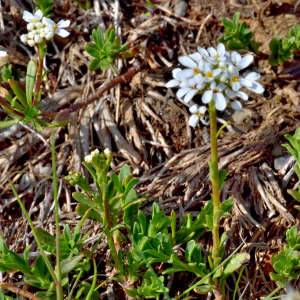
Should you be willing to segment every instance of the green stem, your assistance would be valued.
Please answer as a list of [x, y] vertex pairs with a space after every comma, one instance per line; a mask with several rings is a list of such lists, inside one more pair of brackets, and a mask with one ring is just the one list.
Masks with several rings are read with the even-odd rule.
[[103, 202], [104, 210], [107, 227], [106, 230], [107, 241], [113, 258], [116, 266], [116, 268], [121, 276], [125, 273], [124, 272], [120, 261], [118, 255], [114, 241], [111, 232], [110, 234], [110, 230], [114, 227], [113, 226], [111, 218], [109, 211], [109, 207], [107, 198], [104, 195]]
[[43, 56], [41, 56], [41, 52], [39, 49], [39, 61], [38, 65], [39, 69], [38, 69], [36, 85], [35, 90], [35, 94], [32, 104], [34, 106], [38, 105], [37, 104], [38, 96], [39, 94], [42, 81], [43, 67]]
[[219, 214], [220, 208], [220, 199], [219, 180], [218, 161], [217, 138], [217, 130], [216, 109], [213, 101], [209, 102], [210, 124], [211, 148], [210, 171], [210, 176], [212, 183], [213, 210], [213, 250], [212, 257], [214, 261], [214, 267], [218, 266], [220, 262], [219, 251], [220, 253], [219, 230], [219, 224], [220, 218]]
[[15, 189], [10, 179], [9, 178], [9, 183], [12, 190], [25, 216], [29, 223], [34, 237], [36, 241], [42, 256], [45, 263], [54, 282], [56, 282], [56, 276], [54, 272], [51, 264], [42, 247], [42, 245], [35, 230], [33, 223], [28, 214], [24, 206]]
[[57, 299], [62, 300], [63, 300], [63, 293], [61, 283], [62, 277], [61, 270], [61, 266], [60, 261], [61, 263], [60, 246], [60, 229], [59, 224], [58, 203], [58, 196], [57, 182], [56, 161], [55, 144], [54, 133], [54, 129], [52, 129], [51, 136], [51, 143], [52, 161], [53, 183], [53, 190], [55, 205], [55, 209], [56, 239], [56, 263], [57, 281], [55, 281], [57, 295]]
[[283, 288], [279, 286], [278, 286], [275, 290], [266, 297], [265, 300], [269, 299], [278, 292]]
[[88, 300], [91, 298], [95, 288], [97, 280], [97, 267], [96, 262], [94, 257], [93, 259], [94, 275], [91, 287], [88, 294], [87, 295], [85, 299]]

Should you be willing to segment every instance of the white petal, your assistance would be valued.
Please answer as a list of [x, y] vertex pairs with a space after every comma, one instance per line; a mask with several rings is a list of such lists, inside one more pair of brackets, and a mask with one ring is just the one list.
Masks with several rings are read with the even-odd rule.
[[54, 31], [54, 27], [53, 24], [46, 23], [48, 24], [45, 25], [49, 32], [52, 31]]
[[216, 83], [214, 80], [210, 85], [210, 89], [212, 90], [216, 88]]
[[212, 71], [214, 75], [214, 77], [218, 76], [222, 71], [219, 67], [218, 69], [215, 69]]
[[196, 84], [196, 82], [193, 76], [192, 78], [190, 78], [187, 80], [189, 84], [190, 87], [194, 87]]
[[177, 87], [179, 85], [179, 81], [175, 79], [172, 80], [166, 83], [166, 87], [168, 88]]
[[71, 20], [60, 20], [57, 24], [58, 27], [60, 28], [64, 28], [69, 27], [71, 22], [69, 21]]
[[203, 67], [203, 71], [205, 75], [207, 72], [211, 72], [211, 68], [212, 69], [210, 65], [208, 64], [204, 64]]
[[262, 85], [256, 82], [253, 82], [251, 86], [252, 87], [248, 87], [246, 88], [253, 92], [260, 94], [264, 92], [264, 89]]
[[228, 86], [223, 83], [220, 83], [217, 87], [217, 89], [221, 92]]
[[179, 57], [178, 59], [181, 64], [191, 69], [197, 68], [198, 67], [195, 61], [193, 61], [190, 57], [186, 56], [181, 56], [183, 57]]
[[231, 103], [231, 107], [235, 110], [237, 111], [241, 111], [242, 109], [242, 105], [239, 101], [235, 101]]
[[224, 95], [221, 93], [214, 93], [213, 97], [215, 105], [217, 110], [221, 111], [225, 110], [226, 106], [226, 103]]
[[199, 47], [197, 49], [202, 56], [204, 56], [204, 58], [210, 57], [209, 56], [209, 54], [206, 49]]
[[57, 28], [55, 31], [55, 35], [56, 34], [62, 37], [63, 38], [67, 37], [70, 33], [64, 29]]
[[233, 62], [237, 62], [241, 60], [241, 55], [235, 51], [233, 53], [232, 51], [231, 57]]
[[247, 99], [248, 101], [248, 96], [245, 92], [239, 91], [236, 93], [236, 96], [246, 101]]
[[[1, 51], [0, 49], [0, 57], [3, 57], [7, 55], [7, 52], [5, 51]], [[23, 34], [21, 37], [24, 36]]]
[[183, 70], [180, 68], [175, 68], [174, 70], [173, 68], [172, 74], [175, 79], [177, 79], [176, 74], [177, 76], [177, 72], [178, 73]]
[[202, 84], [197, 84], [196, 87], [197, 90], [200, 91], [206, 87], [206, 84], [204, 83], [200, 83]]
[[40, 9], [36, 11], [33, 17], [34, 17], [35, 20], [39, 20], [42, 19], [43, 15], [42, 11]]
[[201, 117], [200, 119], [203, 124], [205, 125], [209, 125], [209, 122], [206, 121], [204, 117]]
[[182, 88], [178, 90], [176, 94], [177, 98], [179, 98], [179, 99], [189, 92], [191, 89], [189, 88]]
[[238, 61], [237, 65], [239, 69], [243, 69], [249, 66], [249, 64], [253, 61], [254, 57], [251, 55], [246, 55], [246, 56], [242, 58], [242, 59]]
[[195, 104], [193, 105], [189, 108], [189, 110], [190, 112], [194, 114], [194, 113], [198, 112], [198, 106], [199, 105]]
[[212, 90], [209, 90], [205, 91], [202, 97], [202, 102], [205, 104], [209, 103], [212, 99], [213, 93], [213, 91]]
[[248, 74], [245, 76], [245, 79], [252, 81], [256, 81], [257, 80], [261, 77], [259, 73], [255, 72], [252, 72]]
[[225, 54], [225, 47], [223, 43], [219, 43], [217, 47], [217, 52], [219, 57], [223, 57]]
[[42, 23], [46, 26], [48, 24], [49, 24], [53, 26], [55, 24], [54, 21], [53, 22], [50, 18], [44, 17], [43, 16]]
[[221, 73], [220, 79], [219, 77], [220, 82], [225, 82], [226, 83], [228, 78], [226, 74], [227, 73], [223, 73], [222, 75]]
[[246, 79], [242, 78], [240, 78], [239, 81], [241, 84], [242, 85], [246, 87], [250, 87], [252, 84], [252, 82]]
[[30, 22], [34, 19], [33, 15], [29, 12], [25, 10], [23, 13], [23, 18], [26, 22]]
[[228, 88], [225, 90], [225, 92], [226, 96], [230, 99], [234, 98], [236, 95], [233, 91]]
[[197, 53], [190, 54], [189, 57], [193, 59], [193, 60], [197, 62], [202, 60], [202, 57], [200, 53], [196, 52]]
[[188, 123], [191, 127], [195, 128], [199, 121], [199, 117], [197, 115], [193, 114], [194, 115], [190, 116]]
[[214, 48], [210, 47], [207, 49], [211, 57], [213, 57], [217, 55], [218, 54], [216, 50]]
[[200, 106], [198, 110], [200, 114], [205, 114], [205, 113], [207, 110], [208, 109], [204, 106]]
[[231, 83], [232, 89], [232, 90], [237, 92], [241, 87], [240, 83], [238, 82], [233, 82]]
[[193, 98], [198, 91], [199, 90], [193, 89], [187, 93], [184, 98], [184, 102], [187, 103]]
[[186, 69], [182, 71], [181, 71], [176, 74], [176, 77], [181, 80], [183, 79], [187, 79], [193, 77], [194, 75], [194, 71], [191, 69]]
[[179, 85], [180, 88], [184, 88], [189, 87], [189, 84], [187, 80], [185, 80], [181, 81], [181, 83]]
[[198, 74], [194, 76], [194, 78], [197, 84], [200, 84], [204, 82], [204, 80], [203, 76], [199, 73]]
[[218, 63], [216, 59], [211, 57], [209, 57], [207, 58], [207, 62], [208, 62], [213, 65], [216, 65]]

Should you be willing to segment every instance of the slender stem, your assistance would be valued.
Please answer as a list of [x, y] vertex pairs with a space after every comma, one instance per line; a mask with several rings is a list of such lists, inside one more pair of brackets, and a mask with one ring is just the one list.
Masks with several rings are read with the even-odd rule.
[[37, 104], [38, 96], [40, 91], [40, 87], [42, 82], [43, 66], [43, 55], [42, 57], [39, 49], [39, 56], [38, 69], [36, 85], [35, 90], [35, 94], [32, 104], [34, 106], [38, 105]]
[[51, 141], [52, 161], [53, 183], [53, 190], [55, 205], [55, 209], [56, 239], [56, 263], [57, 281], [55, 282], [57, 295], [57, 299], [62, 300], [63, 300], [63, 295], [61, 283], [62, 278], [60, 261], [61, 263], [60, 246], [60, 229], [59, 224], [58, 203], [58, 195], [57, 182], [56, 161], [55, 144], [54, 133], [54, 129], [52, 129], [51, 136]]
[[27, 291], [25, 291], [16, 287], [6, 283], [0, 282], [0, 287], [8, 290], [12, 292], [26, 297], [33, 300], [42, 300], [42, 299], [31, 293]]
[[14, 194], [25, 216], [29, 223], [34, 237], [36, 241], [42, 256], [45, 263], [54, 282], [56, 282], [56, 276], [54, 272], [51, 264], [42, 247], [42, 245], [35, 230], [34, 225], [27, 212], [24, 206], [15, 189], [10, 179], [9, 178], [9, 183]]
[[114, 241], [110, 231], [113, 227], [112, 221], [111, 218], [109, 211], [108, 200], [104, 196], [103, 202], [105, 217], [107, 226], [106, 231], [107, 241], [113, 258], [116, 265], [116, 268], [120, 274], [122, 276], [124, 272], [120, 261], [118, 255]]
[[118, 84], [121, 84], [127, 80], [134, 76], [133, 75], [139, 71], [139, 67], [135, 67], [126, 72], [126, 73], [115, 78], [112, 81], [108, 82], [98, 89], [96, 93], [87, 99], [77, 104], [75, 104], [69, 107], [58, 112], [42, 111], [41, 110], [41, 115], [48, 118], [53, 119], [59, 114], [60, 117], [65, 117], [74, 112], [78, 110], [86, 107], [90, 104], [99, 99], [100, 96], [106, 91], [112, 88]]
[[216, 109], [213, 101], [209, 102], [210, 124], [211, 148], [211, 158], [210, 162], [211, 164], [210, 171], [210, 175], [212, 183], [213, 211], [213, 250], [212, 257], [214, 261], [214, 267], [217, 267], [219, 263], [220, 242], [219, 241], [219, 223], [220, 219], [219, 215], [220, 207], [220, 199], [219, 180], [218, 161], [217, 138], [217, 128], [216, 113]]
[[94, 257], [93, 259], [94, 275], [91, 287], [85, 299], [85, 300], [89, 300], [91, 297], [94, 291], [96, 285], [97, 279], [97, 267], [96, 262]]
[[269, 299], [278, 292], [283, 288], [279, 286], [278, 286], [275, 290], [266, 297], [265, 300]]

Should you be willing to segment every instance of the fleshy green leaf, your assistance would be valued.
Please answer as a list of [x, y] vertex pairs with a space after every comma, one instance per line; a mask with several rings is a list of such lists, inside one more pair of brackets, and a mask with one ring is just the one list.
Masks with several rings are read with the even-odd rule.
[[61, 270], [62, 274], [65, 274], [71, 272], [83, 258], [85, 256], [82, 254], [79, 255], [71, 257], [73, 258], [68, 258], [62, 261], [61, 262]]
[[36, 60], [32, 59], [28, 64], [27, 68], [26, 79], [26, 94], [27, 102], [31, 107], [32, 103], [33, 90], [34, 88], [36, 75], [37, 69], [37, 65]]
[[90, 71], [94, 71], [100, 68], [101, 66], [101, 60], [98, 58], [94, 58], [96, 59], [91, 60], [89, 64], [89, 69]]
[[99, 48], [93, 43], [90, 42], [86, 44], [85, 47], [86, 52], [91, 55], [91, 56], [96, 58], [100, 58], [100, 55]]

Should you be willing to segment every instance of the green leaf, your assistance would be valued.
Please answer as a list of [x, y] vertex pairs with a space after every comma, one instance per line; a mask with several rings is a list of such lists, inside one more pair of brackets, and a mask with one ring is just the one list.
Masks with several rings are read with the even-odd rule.
[[56, 238], [46, 231], [40, 228], [35, 228], [36, 233], [41, 243], [45, 245], [49, 245], [53, 247], [56, 247]]
[[95, 204], [94, 203], [89, 197], [84, 194], [80, 192], [73, 192], [72, 195], [75, 200], [86, 205], [87, 205], [92, 208], [96, 208]]
[[[85, 213], [91, 208], [87, 205], [83, 204], [78, 204], [76, 207], [76, 212], [79, 216], [84, 217]], [[102, 223], [103, 223], [103, 219], [102, 218], [97, 211], [93, 210], [89, 215], [88, 218], [99, 222]]]
[[98, 58], [94, 58], [96, 59], [91, 60], [89, 64], [89, 69], [90, 71], [94, 71], [100, 68], [101, 66], [101, 60]]
[[162, 273], [163, 275], [177, 272], [187, 271], [187, 269], [183, 267], [178, 266], [175, 266], [168, 268], [163, 271]]
[[26, 95], [25, 93], [20, 87], [13, 79], [9, 79], [8, 82], [11, 88], [17, 97], [18, 99], [25, 108], [27, 108], [28, 107]]
[[225, 28], [229, 28], [233, 29], [234, 27], [233, 22], [230, 20], [223, 18], [222, 17], [222, 22]]
[[37, 69], [37, 65], [36, 60], [32, 59], [28, 64], [27, 68], [26, 79], [26, 94], [27, 102], [30, 106], [32, 105], [32, 101], [33, 91], [35, 83]]
[[277, 285], [283, 288], [285, 288], [288, 282], [289, 281], [282, 276], [278, 274], [276, 274], [272, 272], [268, 273], [270, 274], [270, 278], [275, 281]]
[[113, 43], [115, 38], [115, 29], [112, 27], [111, 27], [107, 30], [106, 35], [106, 42], [109, 42]]
[[18, 118], [13, 118], [15, 119], [12, 119], [5, 121], [0, 122], [0, 129], [6, 128], [12, 126], [16, 124], [20, 121]]
[[259, 52], [258, 48], [263, 45], [262, 44], [262, 43], [257, 42], [253, 40], [252, 39], [249, 43], [249, 44], [253, 51], [257, 54], [259, 54]]
[[191, 262], [192, 258], [193, 251], [195, 247], [196, 243], [194, 240], [190, 240], [192, 241], [189, 241], [186, 247], [185, 254], [186, 260], [187, 262]]
[[93, 43], [90, 42], [86, 44], [85, 47], [86, 52], [91, 55], [91, 56], [96, 58], [100, 58], [100, 52], [98, 46]]
[[121, 224], [119, 224], [115, 226], [109, 231], [111, 234], [115, 231], [125, 227], [125, 225]]
[[244, 48], [243, 48], [240, 42], [235, 41], [231, 40], [229, 41], [228, 41], [227, 45], [228, 49], [232, 51], [237, 50], [235, 51], [242, 50], [248, 50]]
[[236, 12], [233, 17], [233, 27], [237, 30], [238, 29], [238, 25], [240, 14], [239, 12]]
[[121, 183], [122, 184], [123, 184], [123, 180], [129, 175], [131, 174], [131, 172], [130, 167], [126, 164], [124, 165], [123, 165], [120, 171], [119, 176], [119, 180]]
[[219, 172], [219, 188], [220, 190], [224, 182], [227, 175], [227, 171], [225, 169], [221, 169]]
[[288, 192], [293, 198], [299, 202], [300, 202], [300, 193], [298, 191], [294, 190], [288, 190]]
[[204, 285], [198, 286], [193, 289], [197, 294], [205, 294], [209, 293], [212, 289], [212, 286], [208, 284], [209, 285]]
[[235, 271], [239, 269], [245, 261], [245, 260], [249, 260], [249, 254], [247, 253], [240, 253], [238, 254], [237, 254], [230, 259], [229, 263], [227, 263], [222, 273], [221, 278], [223, 280], [225, 279], [231, 274]]
[[100, 61], [100, 67], [102, 71], [104, 71], [108, 68], [110, 64], [104, 59]]
[[71, 257], [73, 258], [68, 258], [62, 261], [61, 262], [61, 270], [62, 274], [65, 274], [71, 272], [83, 258], [85, 256], [82, 254], [79, 255]]

